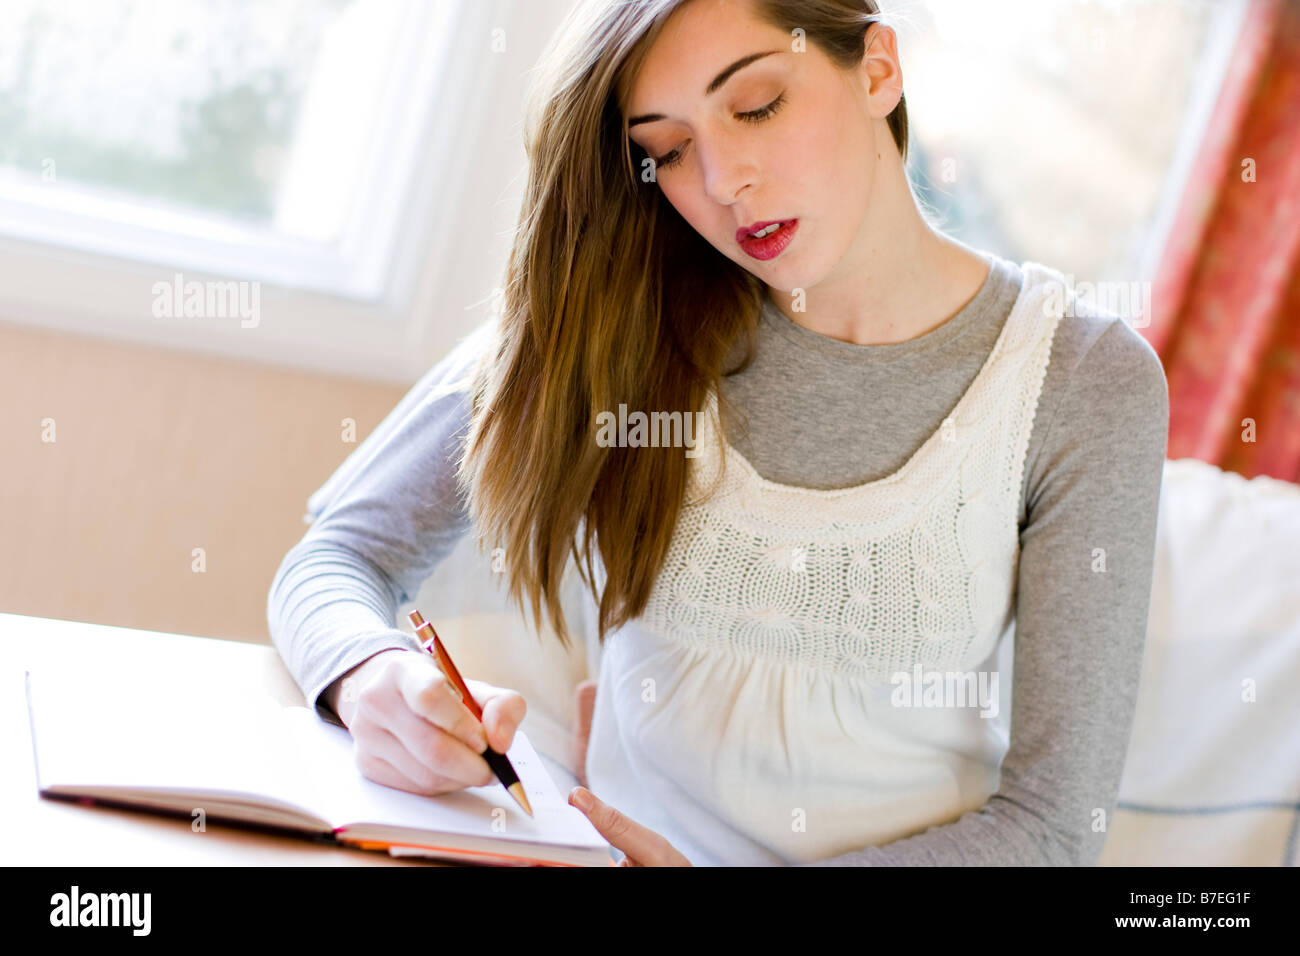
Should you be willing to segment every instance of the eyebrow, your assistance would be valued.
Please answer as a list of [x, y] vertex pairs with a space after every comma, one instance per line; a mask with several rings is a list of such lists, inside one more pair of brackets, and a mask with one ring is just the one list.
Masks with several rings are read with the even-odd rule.
[[[770, 50], [751, 54], [741, 58], [722, 70], [710, 83], [705, 91], [705, 96], [710, 96], [723, 86], [733, 74], [762, 58], [783, 51], [777, 50]], [[641, 124], [665, 119], [664, 114], [652, 113], [631, 118], [627, 124], [629, 128]]]

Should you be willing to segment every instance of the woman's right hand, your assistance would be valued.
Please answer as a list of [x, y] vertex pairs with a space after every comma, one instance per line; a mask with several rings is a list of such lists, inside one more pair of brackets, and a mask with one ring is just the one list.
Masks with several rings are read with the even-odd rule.
[[392, 649], [377, 653], [344, 676], [331, 704], [353, 737], [355, 762], [365, 777], [391, 787], [426, 796], [494, 783], [497, 779], [482, 755], [489, 743], [497, 752], [506, 753], [526, 712], [526, 703], [519, 693], [470, 679], [465, 682], [481, 708], [484, 723], [478, 722], [429, 654], [405, 649]]

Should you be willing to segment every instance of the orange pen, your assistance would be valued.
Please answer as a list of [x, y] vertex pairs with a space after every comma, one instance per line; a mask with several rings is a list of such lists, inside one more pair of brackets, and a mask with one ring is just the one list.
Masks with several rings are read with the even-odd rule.
[[[416, 634], [423, 639], [423, 646], [435, 659], [439, 667], [463, 703], [478, 721], [482, 724], [482, 712], [438, 637], [432, 625], [426, 622], [418, 610], [413, 610], [409, 616], [416, 630]], [[506, 755], [497, 752], [489, 745], [482, 755], [502, 784], [525, 812], [531, 817], [533, 813], [525, 792], [517, 774]]]

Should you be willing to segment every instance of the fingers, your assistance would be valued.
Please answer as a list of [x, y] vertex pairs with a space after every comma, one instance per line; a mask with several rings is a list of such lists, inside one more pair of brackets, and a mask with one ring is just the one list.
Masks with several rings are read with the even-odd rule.
[[458, 739], [410, 711], [398, 706], [392, 715], [376, 715], [358, 711], [356, 738], [416, 784], [420, 793], [435, 794], [471, 786], [488, 786], [495, 778], [487, 762]]
[[361, 749], [370, 750], [404, 777], [411, 784], [404, 789], [431, 795], [465, 787], [488, 785], [494, 777], [487, 762], [479, 755], [486, 747], [486, 735], [477, 721], [452, 693], [441, 672], [421, 659], [395, 659], [359, 694], [358, 707], [350, 729]]
[[458, 694], [436, 665], [417, 659], [395, 661], [397, 686], [401, 697], [410, 711], [443, 729], [478, 754], [487, 748], [487, 738], [482, 727], [471, 712], [461, 701]]
[[525, 700], [517, 692], [478, 681], [465, 682], [483, 714], [483, 724], [473, 715], [454, 687], [433, 661], [412, 654], [391, 655], [359, 692], [356, 711], [349, 726], [357, 746], [357, 764], [368, 778], [408, 791], [431, 795], [466, 787], [489, 786], [497, 778], [482, 755], [490, 745], [499, 752], [506, 753], [526, 712]]
[[483, 714], [483, 725], [487, 732], [489, 743], [498, 753], [505, 753], [512, 744], [514, 735], [526, 715], [526, 702], [520, 694], [512, 690], [501, 688], [479, 681], [466, 679], [466, 685], [480, 706]]
[[383, 785], [409, 792], [425, 794], [423, 790], [415, 783], [385, 760], [369, 750], [358, 747], [355, 754], [357, 766], [366, 778]]
[[600, 800], [585, 787], [574, 787], [569, 796], [569, 803], [582, 810], [595, 828], [609, 843], [636, 863], [621, 861], [619, 865], [665, 866], [689, 865], [689, 861], [659, 834], [639, 824], [616, 809]]

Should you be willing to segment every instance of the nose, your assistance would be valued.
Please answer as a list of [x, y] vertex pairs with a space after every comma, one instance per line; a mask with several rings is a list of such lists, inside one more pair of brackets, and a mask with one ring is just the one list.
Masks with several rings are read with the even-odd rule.
[[705, 193], [716, 202], [722, 205], [731, 205], [743, 191], [754, 184], [757, 170], [747, 151], [737, 144], [724, 139], [717, 139], [710, 145], [699, 150], [704, 172]]

